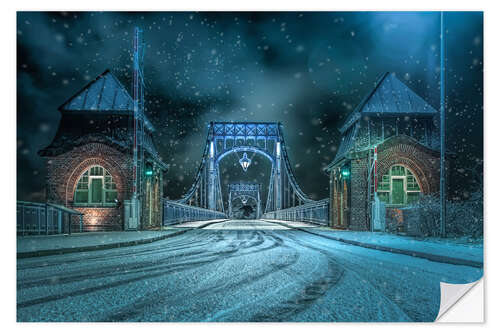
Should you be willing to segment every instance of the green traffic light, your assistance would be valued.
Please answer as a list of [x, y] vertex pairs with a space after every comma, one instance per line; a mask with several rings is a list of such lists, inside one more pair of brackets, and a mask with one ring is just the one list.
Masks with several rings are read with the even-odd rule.
[[148, 176], [152, 176], [153, 174], [153, 166], [149, 163], [147, 163], [145, 167], [145, 175]]

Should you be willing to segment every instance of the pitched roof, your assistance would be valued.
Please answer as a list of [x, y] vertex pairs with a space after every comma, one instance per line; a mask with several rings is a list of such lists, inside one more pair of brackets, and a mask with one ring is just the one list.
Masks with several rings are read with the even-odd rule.
[[[134, 103], [132, 98], [118, 79], [107, 69], [101, 74], [85, 86], [79, 91], [60, 106], [59, 109], [62, 112], [98, 112], [121, 113], [133, 112]], [[144, 115], [145, 126], [153, 132], [154, 128], [148, 119]]]
[[126, 90], [115, 76], [107, 69], [59, 107], [59, 110], [70, 111], [82, 111], [86, 110], [93, 111], [128, 111], [133, 110], [133, 100]]
[[349, 128], [347, 132], [342, 136], [340, 144], [334, 159], [324, 170], [328, 170], [340, 161], [350, 150], [354, 143], [354, 139], [356, 135], [357, 129], [356, 125], [354, 126]]
[[371, 92], [365, 96], [361, 102], [351, 114], [346, 118], [346, 120], [339, 130], [343, 133], [357, 120], [361, 117], [362, 114], [381, 115], [382, 113], [386, 115], [397, 115], [401, 114], [410, 115], [433, 115], [437, 113], [435, 109], [398, 79], [394, 73], [387, 72], [380, 76]]

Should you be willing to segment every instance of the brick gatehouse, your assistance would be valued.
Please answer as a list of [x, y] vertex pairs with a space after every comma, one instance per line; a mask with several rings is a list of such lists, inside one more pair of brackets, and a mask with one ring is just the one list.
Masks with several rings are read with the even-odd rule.
[[[132, 195], [133, 163], [132, 145], [133, 101], [127, 91], [110, 71], [106, 70], [62, 105], [59, 109], [62, 115], [56, 135], [49, 146], [39, 151], [39, 155], [45, 158], [47, 167], [46, 192], [47, 202], [59, 204], [84, 212], [84, 231], [107, 231], [124, 229], [124, 200], [130, 200]], [[144, 163], [146, 172], [140, 172], [142, 187], [140, 195], [142, 216], [140, 224], [141, 230], [160, 227], [162, 216], [163, 179], [167, 166], [161, 159], [153, 142], [152, 135], [154, 128], [146, 117], [144, 123]]]
[[424, 100], [413, 92], [392, 73], [386, 73], [380, 77], [372, 91], [368, 94], [348, 117], [340, 129], [342, 137], [336, 156], [326, 169], [330, 178], [330, 225], [335, 228], [355, 230], [370, 230], [370, 212], [374, 189], [374, 182], [370, 176], [376, 146], [378, 153], [377, 164], [378, 168], [376, 177], [378, 181], [377, 192], [378, 198], [385, 203], [388, 210], [404, 207], [418, 200], [420, 195], [439, 192], [439, 153], [438, 112]]

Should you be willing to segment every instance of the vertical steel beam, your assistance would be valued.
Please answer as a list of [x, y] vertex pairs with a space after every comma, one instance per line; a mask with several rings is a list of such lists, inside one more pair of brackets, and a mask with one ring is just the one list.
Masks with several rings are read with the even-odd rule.
[[45, 219], [46, 231], [46, 235], [50, 234], [49, 233], [49, 229], [48, 216], [48, 206], [49, 205], [45, 204]]
[[63, 232], [62, 228], [63, 230], [62, 221], [62, 214], [61, 210], [58, 210], [57, 212], [58, 216], [57, 214], [58, 224], [58, 233], [62, 233]]
[[41, 208], [39, 207], [36, 208], [37, 212], [37, 217], [38, 233], [40, 236], [41, 232]]
[[281, 159], [281, 143], [278, 139], [278, 141], [276, 141], [276, 164], [275, 185], [274, 191], [275, 193], [275, 205], [276, 205], [275, 209], [277, 210], [281, 210], [282, 208], [282, 194], [283, 190], [282, 185]]
[[21, 205], [21, 216], [22, 216], [21, 221], [22, 223], [21, 222], [22, 228], [22, 235], [25, 235], [25, 216], [24, 205]]
[[261, 215], [261, 206], [260, 191], [260, 187], [259, 185], [259, 189], [257, 193], [257, 199], [258, 197], [257, 204], [257, 219], [259, 219]]
[[208, 195], [208, 208], [212, 210], [216, 210], [216, 180], [215, 178], [216, 176], [215, 171], [216, 173], [215, 162], [215, 147], [213, 139], [209, 141], [209, 172]]

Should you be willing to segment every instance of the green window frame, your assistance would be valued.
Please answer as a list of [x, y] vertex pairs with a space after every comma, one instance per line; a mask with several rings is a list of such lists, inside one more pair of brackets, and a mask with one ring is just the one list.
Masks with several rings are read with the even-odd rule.
[[117, 187], [111, 174], [101, 166], [97, 165], [94, 165], [85, 170], [79, 178], [74, 194], [74, 206], [115, 206], [116, 204], [115, 199], [117, 199]]
[[380, 200], [390, 205], [399, 206], [409, 205], [418, 201], [421, 191], [418, 180], [413, 173], [409, 169], [402, 165], [397, 164], [392, 166], [386, 174], [382, 175], [381, 181], [378, 183], [377, 194]]

